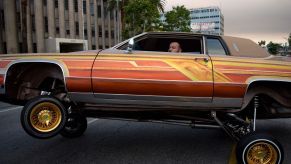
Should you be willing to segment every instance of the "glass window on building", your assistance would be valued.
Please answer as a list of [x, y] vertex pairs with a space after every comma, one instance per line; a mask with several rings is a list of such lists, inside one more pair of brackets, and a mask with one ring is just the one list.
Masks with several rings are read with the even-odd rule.
[[5, 41], [3, 44], [4, 54], [7, 54], [7, 45]]
[[105, 33], [105, 37], [108, 38], [109, 37], [109, 33], [106, 29]]
[[60, 32], [60, 31], [59, 27], [56, 27], [56, 34], [59, 34]]
[[55, 4], [55, 8], [58, 8], [58, 0], [55, 0], [54, 2]]
[[102, 27], [100, 26], [98, 27], [99, 31], [98, 29], [99, 33], [99, 37], [102, 37]]
[[76, 32], [75, 30], [76, 35], [79, 35], [79, 23], [77, 22], [75, 22], [75, 28]]
[[101, 7], [102, 6], [98, 5], [98, 18], [101, 18]]
[[1, 25], [0, 26], [2, 26], [2, 27], [5, 31], [5, 21], [4, 14], [4, 10], [1, 10], [0, 21]]
[[111, 38], [114, 39], [114, 30], [111, 30]]
[[219, 39], [215, 38], [207, 38], [207, 50], [209, 55], [226, 55], [226, 52], [224, 48]]
[[45, 19], [45, 32], [48, 32], [48, 17], [45, 17], [44, 21]]
[[36, 29], [35, 28], [35, 17], [36, 16], [32, 15], [32, 20], [31, 18], [32, 22], [32, 30], [34, 33]]
[[23, 46], [22, 42], [20, 42], [18, 43], [19, 49], [20, 50], [18, 51], [23, 52]]
[[78, 12], [78, 0], [74, 0], [74, 8], [75, 12]]
[[96, 15], [94, 13], [94, 4], [92, 3], [90, 3], [90, 12], [91, 16], [92, 16]]
[[33, 53], [37, 53], [37, 44], [35, 43], [33, 43]]
[[83, 14], [87, 14], [87, 10], [86, 1], [83, 1]]
[[86, 36], [86, 39], [88, 35], [87, 30], [86, 28], [84, 31], [85, 38]]
[[65, 9], [66, 10], [70, 9], [69, 8], [68, 0], [66, 0], [64, 1]]

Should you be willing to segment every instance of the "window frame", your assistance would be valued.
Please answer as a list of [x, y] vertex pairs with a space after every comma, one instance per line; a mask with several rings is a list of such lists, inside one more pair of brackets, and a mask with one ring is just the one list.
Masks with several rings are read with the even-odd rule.
[[[184, 33], [179, 34], [179, 33], [174, 35], [176, 36], [174, 37], [169, 34], [157, 33], [145, 33], [138, 35], [134, 37], [133, 38], [135, 42], [141, 41], [142, 40], [146, 38], [152, 37], [163, 38], [172, 38], [174, 39], [179, 38], [184, 39], [188, 38], [190, 39], [194, 39], [196, 38], [200, 40], [200, 42], [201, 48], [200, 46], [201, 53], [199, 54], [194, 54], [190, 52], [182, 52], [179, 54], [192, 55], [199, 55], [206, 54], [205, 44], [204, 40], [204, 36], [203, 35], [187, 34], [182, 34]], [[125, 41], [120, 43], [113, 47], [112, 47], [113, 49], [122, 50], [127, 46], [130, 39], [129, 39]], [[134, 50], [132, 51], [147, 52], [151, 52], [164, 53], [168, 53], [170, 52], [160, 51], [152, 51], [138, 50]]]

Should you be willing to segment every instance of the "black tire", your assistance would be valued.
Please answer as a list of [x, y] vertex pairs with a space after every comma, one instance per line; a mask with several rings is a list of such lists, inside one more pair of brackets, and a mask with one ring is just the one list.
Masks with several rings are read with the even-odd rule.
[[31, 136], [36, 137], [34, 138], [45, 139], [50, 138], [58, 134], [63, 128], [66, 122], [67, 118], [67, 112], [65, 108], [61, 102], [55, 98], [50, 96], [39, 96], [29, 101], [24, 107], [21, 113], [21, 117], [20, 118], [23, 129]]
[[67, 121], [64, 127], [60, 133], [63, 137], [70, 138], [76, 138], [81, 136], [86, 131], [87, 127], [87, 121], [86, 117], [78, 113], [73, 113], [68, 116]]
[[276, 139], [271, 136], [267, 134], [257, 133], [254, 132], [244, 137], [238, 142], [236, 150], [236, 155], [238, 163], [239, 164], [247, 164], [248, 162], [247, 163], [248, 160], [253, 161], [258, 161], [260, 157], [263, 161], [267, 163], [268, 160], [271, 164], [281, 164], [283, 161], [284, 157], [284, 153], [283, 149], [281, 145]]

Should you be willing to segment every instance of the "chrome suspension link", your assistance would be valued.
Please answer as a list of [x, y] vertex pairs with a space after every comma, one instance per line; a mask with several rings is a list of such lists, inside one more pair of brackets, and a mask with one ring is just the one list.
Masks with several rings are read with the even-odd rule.
[[257, 114], [257, 110], [259, 106], [259, 98], [260, 97], [256, 96], [254, 98], [254, 107], [253, 122], [253, 131], [256, 131], [256, 124]]

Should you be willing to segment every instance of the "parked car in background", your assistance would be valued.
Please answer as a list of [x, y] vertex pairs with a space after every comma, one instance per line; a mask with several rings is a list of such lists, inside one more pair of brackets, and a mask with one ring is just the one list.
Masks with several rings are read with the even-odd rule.
[[[282, 163], [284, 155], [280, 143], [270, 135], [256, 133], [256, 119], [291, 118], [291, 57], [271, 56], [262, 48], [250, 40], [233, 37], [187, 33], [165, 32], [151, 32], [141, 34], [123, 42], [109, 49], [92, 51], [58, 54], [25, 54], [1, 55], [0, 60], [0, 80], [2, 100], [17, 103], [25, 103], [21, 116], [21, 122], [24, 129], [29, 135], [38, 138], [49, 138], [59, 134], [65, 137], [79, 137], [85, 132], [87, 125], [86, 117], [93, 117], [109, 119], [113, 118], [130, 120], [158, 122], [208, 128], [221, 128], [233, 139], [238, 142], [237, 149], [237, 159], [239, 163]], [[169, 45], [173, 42], [178, 42], [182, 49], [181, 53], [168, 53]]]

